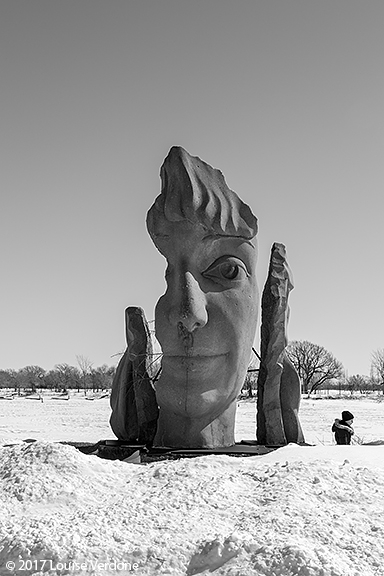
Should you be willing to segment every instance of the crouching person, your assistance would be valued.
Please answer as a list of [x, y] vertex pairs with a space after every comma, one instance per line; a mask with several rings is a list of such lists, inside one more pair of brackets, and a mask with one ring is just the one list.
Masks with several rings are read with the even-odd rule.
[[335, 435], [336, 444], [344, 445], [347, 444], [351, 444], [351, 438], [354, 433], [354, 430], [352, 426], [354, 418], [353, 414], [348, 411], [342, 411], [342, 419], [336, 419], [332, 427], [332, 431]]

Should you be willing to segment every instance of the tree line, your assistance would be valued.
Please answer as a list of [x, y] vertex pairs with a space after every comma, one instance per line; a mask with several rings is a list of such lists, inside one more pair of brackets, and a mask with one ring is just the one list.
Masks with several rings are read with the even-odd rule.
[[115, 370], [114, 366], [103, 365], [98, 367], [93, 367], [89, 361], [84, 360], [84, 362], [80, 361], [78, 367], [63, 363], [55, 365], [53, 369], [47, 371], [42, 367], [35, 365], [26, 366], [18, 370], [10, 369], [0, 369], [0, 388], [9, 388], [19, 392], [22, 390], [29, 390], [34, 393], [37, 390], [47, 389], [59, 392], [77, 389], [77, 391], [84, 390], [84, 394], [88, 391], [96, 392], [111, 388]]
[[380, 390], [384, 393], [384, 349], [377, 350], [372, 353], [371, 364], [371, 371], [370, 376], [356, 374], [346, 377], [344, 368], [341, 362], [336, 359], [332, 353], [328, 351], [323, 347], [307, 341], [291, 341], [287, 347], [286, 351], [289, 358], [295, 367], [301, 380], [303, 394], [310, 394], [319, 389], [326, 388], [333, 389], [337, 388], [350, 391], [352, 393], [358, 391], [362, 393], [367, 391]]
[[[298, 372], [302, 386], [302, 393], [309, 395], [320, 389], [337, 389], [363, 393], [369, 391], [380, 390], [384, 395], [384, 349], [378, 349], [372, 353], [370, 376], [356, 374], [346, 377], [343, 365], [327, 350], [323, 347], [308, 341], [292, 341], [287, 345], [286, 353]], [[46, 371], [42, 367], [34, 365], [26, 366], [18, 370], [10, 369], [0, 369], [0, 388], [9, 388], [18, 391], [25, 389], [33, 391], [40, 389], [48, 389], [58, 391], [65, 391], [70, 389], [98, 391], [111, 388], [116, 368], [105, 364], [96, 368], [85, 356], [76, 356], [78, 367], [63, 363], [55, 365], [53, 369]], [[256, 388], [257, 376], [257, 370], [252, 370], [247, 377], [244, 388], [249, 389], [250, 393]]]
[[[364, 393], [372, 391], [381, 391], [384, 395], [384, 349], [375, 350], [372, 354], [370, 376], [355, 374], [348, 377], [342, 363], [330, 352], [323, 347], [308, 341], [290, 341], [286, 349], [287, 356], [297, 370], [301, 383], [301, 394], [309, 395], [321, 389], [347, 391], [351, 393], [357, 392]], [[248, 369], [248, 371], [243, 388], [243, 393], [253, 396], [257, 388], [258, 369]]]

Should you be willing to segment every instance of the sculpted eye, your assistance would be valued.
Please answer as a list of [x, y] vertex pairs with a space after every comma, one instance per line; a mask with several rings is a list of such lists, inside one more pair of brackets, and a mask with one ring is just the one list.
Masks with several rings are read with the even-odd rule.
[[240, 281], [249, 276], [248, 272], [244, 263], [240, 259], [229, 256], [224, 256], [215, 261], [202, 275], [206, 278], [216, 281]]
[[238, 276], [239, 272], [239, 267], [237, 264], [230, 262], [224, 262], [218, 266], [218, 269], [221, 275], [225, 278], [231, 280], [235, 279]]

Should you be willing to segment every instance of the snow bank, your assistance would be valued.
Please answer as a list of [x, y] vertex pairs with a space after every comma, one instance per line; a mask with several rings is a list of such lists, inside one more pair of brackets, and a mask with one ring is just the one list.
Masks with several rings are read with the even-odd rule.
[[262, 457], [264, 462], [285, 462], [288, 458], [290, 462], [301, 461], [308, 463], [318, 460], [333, 461], [341, 463], [346, 461], [356, 466], [366, 466], [372, 468], [380, 468], [384, 470], [384, 445], [348, 445], [314, 446], [300, 446], [296, 444], [290, 444], [266, 455]]
[[[299, 447], [292, 445], [262, 457], [237, 458], [226, 456], [209, 456], [173, 461], [164, 461], [144, 466], [102, 460], [94, 456], [85, 456], [71, 447], [40, 441], [35, 443], [0, 448], [0, 574], [90, 574], [191, 575], [215, 570], [215, 574], [231, 576], [372, 576], [382, 574], [382, 560], [384, 556], [384, 447], [336, 447], [331, 458], [330, 447]], [[376, 463], [361, 455], [365, 452], [378, 459]], [[11, 562], [14, 571], [7, 569], [6, 562]], [[348, 458], [343, 451], [338, 448], [348, 449]]]

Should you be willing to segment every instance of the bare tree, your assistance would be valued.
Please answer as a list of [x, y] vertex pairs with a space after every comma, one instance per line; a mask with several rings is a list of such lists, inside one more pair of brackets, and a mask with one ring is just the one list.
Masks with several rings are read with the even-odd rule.
[[62, 372], [56, 369], [51, 369], [53, 370], [50, 370], [45, 374], [44, 379], [45, 387], [50, 390], [60, 390], [62, 386]]
[[26, 366], [18, 371], [18, 378], [20, 383], [20, 387], [25, 388], [30, 388], [32, 392], [35, 392], [37, 388], [41, 387], [43, 379], [45, 374], [45, 370], [39, 366], [34, 365]]
[[90, 375], [90, 379], [92, 386], [93, 392], [106, 389], [110, 389], [112, 385], [113, 378], [115, 373], [115, 367], [104, 364], [102, 366], [91, 369]]
[[62, 389], [62, 391], [66, 391], [70, 388], [79, 387], [80, 379], [80, 373], [77, 368], [67, 364], [63, 363], [64, 364], [58, 364], [54, 366], [54, 370], [57, 374], [58, 386], [59, 389]]
[[356, 375], [352, 375], [346, 380], [347, 388], [351, 393], [352, 396], [353, 392], [358, 390], [362, 394], [367, 391], [368, 383], [368, 378], [364, 376], [357, 374]]
[[10, 369], [2, 370], [4, 369], [0, 370], [0, 387], [3, 388], [14, 388], [15, 392], [19, 387], [20, 380], [17, 378], [17, 374], [16, 370]]
[[333, 379], [340, 378], [344, 372], [343, 366], [331, 353], [321, 346], [307, 341], [291, 341], [286, 350], [288, 356], [294, 365], [302, 381], [302, 393], [310, 394], [324, 383]]
[[372, 353], [371, 366], [371, 374], [375, 379], [378, 383], [382, 390], [384, 395], [384, 349], [378, 349]]
[[83, 390], [84, 388], [84, 394], [86, 394], [87, 386], [87, 376], [90, 374], [93, 363], [86, 357], [82, 355], [76, 355], [76, 359], [82, 376]]

